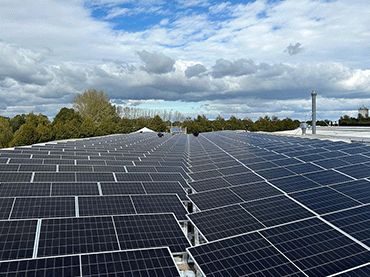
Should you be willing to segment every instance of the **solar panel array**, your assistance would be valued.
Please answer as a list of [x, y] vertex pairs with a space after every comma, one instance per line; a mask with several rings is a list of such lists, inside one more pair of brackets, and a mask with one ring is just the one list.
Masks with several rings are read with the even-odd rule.
[[195, 212], [187, 215], [202, 237], [201, 244], [188, 248], [188, 252], [204, 276], [368, 276], [370, 265], [370, 158], [370, 146], [361, 144], [243, 132], [217, 132], [204, 134], [190, 140], [189, 159], [190, 169], [201, 168], [194, 174], [188, 174], [193, 179], [188, 183], [194, 193], [187, 195], [196, 206]]
[[38, 276], [180, 276], [174, 257], [187, 253], [203, 276], [368, 276], [370, 272], [370, 147], [363, 144], [271, 135], [258, 133], [225, 131], [201, 134], [197, 137], [186, 135], [166, 135], [160, 139], [156, 134], [131, 134], [58, 142], [0, 150], [0, 276], [23, 276], [27, 274]]
[[187, 195], [189, 172], [187, 166], [187, 136], [167, 136], [160, 139], [154, 134], [131, 134], [45, 144], [0, 150], [0, 276], [155, 276], [181, 276], [173, 256], [184, 255], [191, 244], [184, 231], [184, 226], [188, 223], [186, 206], [189, 201]]

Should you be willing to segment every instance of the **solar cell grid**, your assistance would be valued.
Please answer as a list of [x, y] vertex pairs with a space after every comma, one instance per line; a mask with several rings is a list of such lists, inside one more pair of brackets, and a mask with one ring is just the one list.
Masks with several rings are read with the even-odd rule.
[[4, 262], [0, 263], [0, 277], [23, 276], [62, 276], [79, 277], [81, 276], [80, 267], [79, 256], [65, 256], [63, 257], [56, 257], [44, 259], [31, 259], [16, 261]]
[[349, 163], [341, 160], [337, 158], [330, 158], [332, 159], [327, 159], [318, 161], [314, 161], [313, 163], [322, 167], [326, 169], [330, 169], [339, 167], [347, 165], [349, 165]]
[[224, 238], [253, 231], [264, 228], [266, 227], [258, 221], [250, 214], [238, 204], [219, 208], [218, 208], [190, 214], [187, 215], [188, 217], [195, 225], [200, 231], [205, 238], [209, 241], [213, 241]]
[[180, 183], [175, 181], [171, 181], [167, 182], [142, 182], [142, 184], [147, 194], [177, 194], [182, 201], [188, 201], [188, 198], [186, 197], [186, 193]]
[[37, 220], [21, 220], [17, 221], [0, 221], [0, 261], [8, 260], [28, 258], [32, 258], [35, 239], [36, 233]]
[[354, 165], [350, 165], [337, 168], [335, 169], [338, 171], [357, 179], [365, 178], [370, 177], [370, 164], [356, 164]]
[[216, 168], [216, 170], [212, 170], [204, 171], [199, 172], [199, 171], [195, 173], [189, 173], [189, 176], [194, 180], [199, 180], [212, 178], [222, 176], [222, 172], [221, 174]]
[[267, 180], [269, 180], [286, 177], [296, 175], [295, 173], [285, 168], [280, 167], [278, 168], [274, 168], [258, 171], [257, 174], [261, 176]]
[[116, 173], [117, 182], [118, 181], [152, 181], [152, 179], [149, 173]]
[[187, 211], [176, 194], [169, 195], [162, 195], [132, 195], [131, 198], [135, 208], [135, 210], [138, 214], [161, 213], [169, 213], [173, 212], [178, 221], [186, 221], [187, 219], [186, 217]]
[[353, 180], [353, 179], [333, 170], [329, 169], [331, 170], [318, 171], [318, 172], [304, 174], [303, 176], [314, 181], [323, 186], [349, 181]]
[[368, 157], [365, 155], [357, 154], [359, 155], [353, 155], [349, 156], [339, 157], [339, 159], [349, 163], [352, 164], [356, 164], [370, 162], [370, 157]]
[[33, 180], [33, 182], [76, 182], [76, 173], [66, 172], [35, 172]]
[[58, 167], [58, 171], [61, 172], [93, 172], [93, 167], [88, 165], [87, 166], [79, 165], [59, 165]]
[[311, 163], [304, 163], [302, 164], [286, 166], [285, 168], [291, 171], [292, 171], [297, 174], [308, 173], [308, 172], [321, 171], [322, 169], [322, 168], [315, 165]]
[[43, 219], [41, 226], [37, 257], [57, 256], [72, 254], [89, 253], [119, 250], [117, 239], [112, 219], [111, 217], [77, 217], [73, 218]]
[[25, 164], [21, 164], [19, 168], [19, 171], [22, 172], [37, 172], [35, 171], [44, 172], [56, 172], [57, 167], [55, 166], [57, 165], [43, 165]]
[[270, 227], [295, 221], [315, 216], [310, 212], [306, 209], [292, 200], [285, 196], [278, 196], [276, 197], [249, 202], [239, 204], [264, 225]]
[[357, 206], [361, 204], [361, 203], [334, 190], [327, 187], [322, 187], [316, 189], [294, 193], [291, 194], [292, 197], [305, 205], [315, 212], [319, 214], [324, 214], [340, 210]]
[[199, 192], [211, 190], [228, 187], [232, 185], [224, 179], [219, 177], [220, 178], [214, 178], [202, 180], [191, 182], [189, 184], [193, 190], [194, 189], [197, 192]]
[[188, 196], [193, 203], [201, 210], [205, 210], [229, 205], [239, 203], [245, 201], [240, 197], [238, 196], [228, 188], [224, 188], [226, 189], [221, 189], [209, 191], [193, 194], [188, 195]]
[[179, 277], [180, 274], [175, 264], [168, 248], [157, 248], [153, 249], [144, 249], [129, 251], [122, 251], [116, 252], [86, 255], [82, 255], [81, 260], [82, 276], [112, 276], [116, 275], [121, 276], [138, 276], [142, 277], [163, 276], [168, 276]]
[[70, 217], [75, 216], [75, 201], [74, 197], [35, 197], [25, 198], [16, 198], [11, 214], [11, 219], [22, 219], [35, 218], [35, 219], [55, 217]]
[[132, 214], [136, 213], [130, 198], [129, 196], [83, 196], [78, 198], [79, 208], [79, 212], [80, 216], [86, 216], [107, 215]]
[[263, 181], [263, 179], [259, 176], [256, 174], [252, 172], [248, 172], [246, 173], [238, 174], [221, 177], [224, 179], [233, 186], [238, 185], [252, 183], [260, 181]]
[[0, 183], [5, 182], [29, 182], [31, 181], [32, 173], [28, 172], [2, 172], [0, 175]]
[[51, 196], [70, 196], [89, 195], [99, 195], [98, 187], [97, 183], [53, 183], [51, 186]]
[[77, 174], [76, 172], [76, 178], [77, 182], [114, 182], [115, 180], [113, 173], [109, 172], [105, 173], [101, 172], [97, 173], [98, 172], [90, 173], [91, 172], [86, 173], [82, 172], [78, 172]]
[[348, 182], [347, 182], [331, 186], [331, 188], [344, 194], [362, 203], [366, 204], [370, 203], [370, 182], [366, 180], [356, 180]]
[[0, 185], [0, 195], [3, 197], [10, 197], [41, 196], [50, 196], [51, 184], [52, 183], [3, 183], [1, 184]]
[[2, 172], [14, 172], [18, 171], [18, 170], [20, 166], [21, 165], [15, 164], [0, 164], [0, 174], [2, 174]]
[[119, 216], [114, 216], [114, 221], [119, 242], [122, 250], [131, 249], [135, 249], [168, 246], [172, 253], [179, 253], [186, 252], [186, 248], [191, 246], [176, 220], [173, 214], [153, 214], [151, 215], [141, 215]]
[[309, 220], [302, 221], [262, 231], [261, 234], [309, 276], [325, 276], [348, 269], [354, 266], [361, 265], [362, 263], [370, 261], [370, 252], [341, 233], [318, 219], [314, 218]]
[[226, 276], [288, 276], [306, 276], [301, 272], [285, 257], [260, 235], [256, 232], [248, 235], [240, 236], [218, 241], [204, 245], [188, 248], [188, 251], [195, 260], [204, 274], [207, 276], [217, 277]]
[[278, 195], [283, 193], [278, 190], [266, 182], [255, 182], [257, 183], [252, 183], [250, 184], [232, 187], [229, 189], [245, 201], [249, 201]]
[[115, 195], [124, 194], [128, 195], [135, 194], [145, 194], [146, 192], [141, 182], [101, 182], [100, 184], [102, 191], [103, 195]]

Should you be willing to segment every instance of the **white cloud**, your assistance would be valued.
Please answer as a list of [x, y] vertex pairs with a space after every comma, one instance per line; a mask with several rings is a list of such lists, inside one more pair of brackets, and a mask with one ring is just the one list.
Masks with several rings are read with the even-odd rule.
[[[315, 88], [326, 104], [320, 107], [326, 116], [339, 117], [344, 112], [353, 112], [362, 104], [370, 106], [370, 52], [370, 40], [369, 23], [370, 3], [366, 1], [339, 0], [334, 2], [304, 0], [300, 1], [290, 0], [275, 2], [259, 0], [250, 3], [234, 5], [228, 2], [195, 1], [179, 1], [174, 11], [168, 11], [165, 1], [129, 1], [95, 0], [88, 3], [79, 0], [71, 1], [49, 0], [45, 2], [12, 0], [0, 6], [0, 99], [0, 114], [11, 116], [29, 110], [42, 111], [53, 117], [60, 107], [68, 106], [75, 93], [91, 88], [103, 89], [116, 101], [142, 101], [148, 99], [210, 104], [203, 110], [213, 116], [227, 111], [229, 106], [241, 115], [259, 116], [268, 113], [285, 114], [302, 119], [309, 108], [309, 93]], [[109, 18], [116, 20], [127, 13], [125, 4], [133, 5], [135, 13], [141, 12], [148, 16], [166, 12], [165, 18], [154, 20], [140, 31], [128, 30], [115, 30], [116, 21], [109, 22]], [[91, 17], [91, 13], [94, 9], [106, 9], [108, 16], [103, 22]]]

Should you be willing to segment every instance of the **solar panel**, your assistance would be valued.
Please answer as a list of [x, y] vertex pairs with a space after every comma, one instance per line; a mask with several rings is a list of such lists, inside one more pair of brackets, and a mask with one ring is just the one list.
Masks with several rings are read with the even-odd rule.
[[356, 164], [354, 165], [350, 165], [342, 167], [336, 168], [336, 170], [340, 172], [355, 178], [358, 179], [370, 177], [370, 166], [367, 164]]
[[153, 249], [144, 249], [128, 251], [111, 252], [98, 254], [84, 255], [81, 256], [81, 260], [82, 276], [138, 276], [142, 277], [163, 276], [168, 276], [179, 277], [180, 275], [168, 248], [157, 248]]
[[222, 172], [221, 174], [217, 169], [215, 170], [210, 170], [197, 172], [193, 173], [189, 173], [189, 176], [194, 180], [200, 180], [210, 178], [219, 177], [217, 176], [222, 176]]
[[295, 175], [297, 176], [291, 176], [284, 178], [276, 179], [268, 181], [271, 183], [282, 190], [287, 193], [315, 188], [319, 187], [321, 185], [311, 180], [300, 175]]
[[366, 180], [354, 180], [356, 181], [352, 181], [335, 185], [331, 186], [331, 188], [344, 194], [362, 203], [366, 204], [370, 203], [370, 182]]
[[0, 177], [0, 182], [29, 182], [31, 181], [32, 173], [28, 172], [27, 173], [25, 172], [19, 173], [21, 172], [1, 172]]
[[211, 190], [222, 188], [229, 187], [232, 185], [223, 178], [217, 177], [219, 178], [214, 178], [202, 180], [191, 182], [189, 184], [190, 187], [197, 192], [201, 192]]
[[267, 170], [258, 171], [257, 173], [261, 176], [267, 180], [269, 180], [286, 177], [289, 176], [295, 175], [295, 173], [289, 170], [282, 167], [278, 167], [280, 168], [265, 169]]
[[179, 253], [186, 252], [186, 248], [190, 246], [190, 244], [173, 214], [153, 214], [149, 215], [131, 215], [113, 216], [119, 242], [122, 250], [168, 246], [172, 253]]
[[21, 164], [19, 168], [19, 171], [22, 172], [34, 172], [38, 171], [43, 172], [56, 172], [56, 165], [44, 165], [26, 164]]
[[0, 267], [1, 276], [7, 277], [19, 275], [24, 276], [69, 276], [73, 277], [88, 276], [110, 276], [114, 275], [125, 276], [140, 276], [144, 277], [161, 276], [170, 276], [179, 277], [180, 274], [168, 248], [154, 248], [152, 249], [144, 249], [108, 252], [96, 254], [73, 255], [58, 257], [31, 259], [17, 261], [1, 262]]
[[0, 263], [0, 274], [2, 277], [21, 276], [62, 276], [81, 277], [79, 256], [65, 256], [63, 257], [56, 257], [44, 259], [31, 259], [15, 261], [5, 262]]
[[262, 180], [264, 179], [259, 176], [252, 172], [248, 172], [248, 173], [239, 174], [222, 177], [233, 186], [234, 185], [239, 185], [243, 184], [252, 183], [260, 181], [264, 181]]
[[[15, 200], [14, 198], [0, 198], [0, 220], [7, 219], [9, 218], [10, 214], [11, 211]], [[2, 186], [2, 185], [0, 186], [1, 188]]]
[[287, 166], [285, 168], [291, 171], [292, 171], [297, 174], [307, 173], [309, 172], [320, 171], [323, 169], [311, 163], [302, 163], [304, 164], [299, 164]]
[[78, 197], [79, 209], [79, 215], [83, 216], [111, 215], [128, 214], [134, 214], [136, 213], [130, 198], [129, 196], [82, 196]]
[[102, 182], [100, 184], [102, 191], [103, 195], [115, 195], [124, 194], [128, 195], [133, 194], [145, 194], [146, 192], [143, 187], [142, 182]]
[[14, 172], [18, 171], [18, 170], [20, 166], [17, 164], [0, 164], [0, 172]]
[[185, 191], [179, 182], [173, 181], [169, 181], [171, 182], [142, 182], [142, 184], [147, 194], [177, 194], [179, 198], [183, 201], [188, 201], [187, 195]]
[[31, 197], [29, 198], [16, 198], [11, 214], [11, 219], [20, 219], [37, 218], [64, 217], [72, 217], [76, 215], [75, 206], [75, 197]]
[[187, 215], [190, 220], [192, 221], [202, 234], [208, 241], [213, 241], [224, 238], [253, 231], [264, 228], [266, 227], [257, 220], [243, 208], [238, 204], [228, 206], [204, 211], [190, 214]]
[[97, 183], [53, 183], [51, 186], [51, 196], [70, 196], [89, 195], [99, 195], [99, 192]]
[[318, 161], [314, 161], [313, 163], [322, 167], [326, 169], [330, 169], [339, 167], [344, 166], [349, 164], [350, 163], [341, 160], [337, 158], [333, 158], [331, 159], [327, 159]]
[[113, 222], [111, 217], [76, 217], [74, 218], [44, 219], [41, 225], [40, 236], [38, 246], [37, 257], [58, 256], [62, 255], [88, 253], [101, 252], [108, 251], [119, 250], [117, 239]]
[[279, 225], [312, 217], [315, 215], [291, 199], [285, 196], [278, 196], [275, 197], [249, 202], [239, 204], [246, 210], [255, 218], [265, 226], [270, 227]]
[[281, 253], [258, 233], [254, 233], [247, 235], [239, 236], [217, 241], [194, 247], [188, 248], [188, 251], [195, 261], [205, 276], [217, 277], [226, 276], [300, 276], [306, 276]]
[[134, 205], [135, 209], [138, 214], [157, 213], [169, 213], [173, 212], [178, 221], [186, 221], [187, 219], [186, 217], [187, 211], [181, 202], [178, 196], [174, 194], [169, 194], [167, 195], [132, 195], [131, 198]]
[[114, 175], [111, 173], [89, 173], [91, 172], [85, 173], [80, 172], [76, 173], [77, 182], [114, 182], [115, 180]]
[[15, 197], [36, 196], [50, 196], [51, 187], [51, 183], [3, 183], [1, 184], [0, 185], [0, 195], [4, 197]]
[[[15, 221], [0, 221], [0, 261], [9, 260], [28, 258], [32, 258], [33, 255], [35, 238], [36, 234], [37, 220], [19, 220]], [[4, 272], [0, 270], [0, 275]]]
[[244, 202], [244, 199], [243, 199], [235, 194], [234, 192], [227, 188], [223, 189], [221, 189], [210, 191], [193, 194], [188, 195], [188, 196], [193, 203], [201, 210], [205, 210], [229, 205], [237, 203]]
[[350, 181], [353, 180], [353, 179], [333, 170], [329, 169], [331, 170], [319, 171], [317, 172], [304, 174], [303, 176], [312, 180], [323, 186], [328, 185], [344, 182]]
[[149, 174], [150, 173], [116, 173], [117, 182], [118, 181], [126, 181], [124, 182], [131, 181], [152, 181], [152, 179]]
[[323, 188], [319, 188], [311, 190], [299, 192], [291, 194], [292, 197], [305, 205], [314, 211], [319, 214], [324, 214], [356, 206], [360, 205], [361, 203], [334, 190], [330, 188], [326, 187], [321, 187]]
[[230, 190], [245, 201], [255, 200], [257, 199], [269, 197], [281, 194], [281, 192], [266, 182], [256, 182], [258, 183], [253, 183], [245, 185], [237, 186], [230, 188]]
[[33, 182], [76, 182], [76, 173], [56, 172], [35, 172], [33, 180]]

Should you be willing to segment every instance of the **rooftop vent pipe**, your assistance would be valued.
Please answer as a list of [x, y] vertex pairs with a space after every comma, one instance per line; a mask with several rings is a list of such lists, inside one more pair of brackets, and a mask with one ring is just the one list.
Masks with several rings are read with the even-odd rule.
[[313, 90], [311, 94], [312, 98], [312, 134], [316, 134], [316, 96], [317, 94], [315, 90]]

